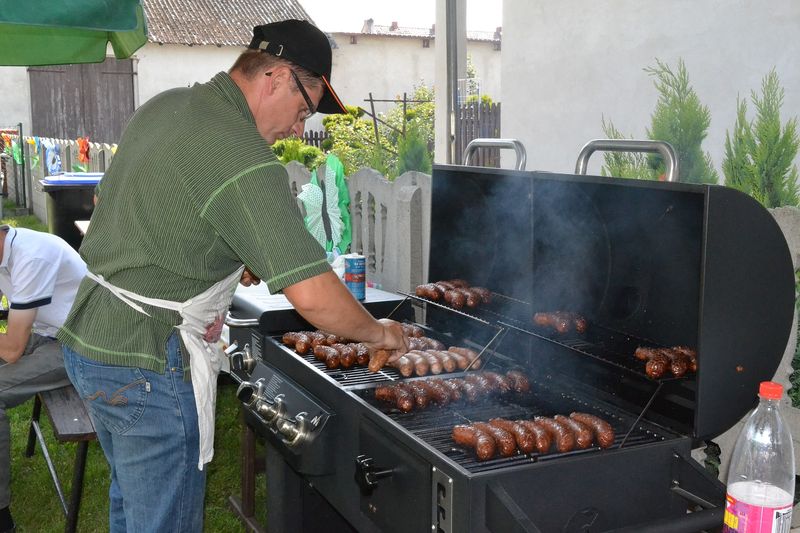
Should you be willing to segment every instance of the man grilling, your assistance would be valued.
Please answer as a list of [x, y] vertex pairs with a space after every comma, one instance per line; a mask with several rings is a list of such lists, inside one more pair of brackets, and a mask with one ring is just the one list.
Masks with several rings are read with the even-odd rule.
[[100, 443], [111, 466], [110, 531], [202, 531], [205, 472], [202, 466], [212, 458], [214, 399], [220, 354], [215, 342], [238, 280], [248, 284], [263, 279], [271, 293], [282, 291], [302, 316], [319, 329], [366, 343], [372, 349], [406, 351], [406, 340], [398, 322], [374, 320], [329, 268], [324, 251], [306, 230], [288, 185], [287, 173], [268, 146], [279, 139], [303, 133], [304, 122], [317, 111], [325, 113], [346, 112], [330, 85], [331, 51], [327, 36], [306, 21], [289, 20], [256, 27], [251, 44], [227, 73], [219, 73], [207, 83], [161, 93], [137, 110], [123, 135], [114, 158], [99, 187], [96, 208], [80, 251], [90, 268], [66, 324], [60, 331], [68, 374], [83, 397], [88, 399]]

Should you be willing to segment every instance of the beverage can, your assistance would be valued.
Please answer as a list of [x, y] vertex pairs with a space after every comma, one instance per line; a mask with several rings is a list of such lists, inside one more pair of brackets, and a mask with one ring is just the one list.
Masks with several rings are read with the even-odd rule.
[[366, 271], [365, 256], [357, 254], [349, 254], [344, 256], [345, 262], [345, 274], [344, 276], [345, 284], [356, 299], [362, 301], [365, 299], [366, 278], [365, 269]]

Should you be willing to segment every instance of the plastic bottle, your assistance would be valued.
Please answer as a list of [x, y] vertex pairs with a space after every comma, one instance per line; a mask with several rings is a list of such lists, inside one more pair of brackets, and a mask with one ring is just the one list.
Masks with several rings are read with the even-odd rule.
[[760, 403], [749, 417], [736, 442], [729, 469], [723, 532], [744, 533], [788, 533], [791, 525], [795, 474], [794, 452], [790, 430], [779, 409], [779, 402], [784, 390], [780, 384], [772, 382], [761, 382], [759, 390]]

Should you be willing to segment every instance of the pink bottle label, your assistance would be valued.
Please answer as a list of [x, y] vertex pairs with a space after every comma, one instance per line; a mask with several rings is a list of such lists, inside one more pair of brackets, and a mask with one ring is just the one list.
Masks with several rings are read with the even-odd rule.
[[777, 508], [752, 505], [736, 499], [729, 494], [726, 497], [726, 508], [724, 516], [723, 533], [789, 533], [792, 519], [792, 505]]

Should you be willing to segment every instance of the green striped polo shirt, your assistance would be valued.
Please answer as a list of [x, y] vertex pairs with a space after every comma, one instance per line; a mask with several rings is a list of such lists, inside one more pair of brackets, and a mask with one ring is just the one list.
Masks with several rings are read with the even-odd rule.
[[[207, 83], [166, 91], [148, 101], [135, 112], [120, 141], [118, 149], [98, 188], [98, 200], [80, 252], [91, 272], [101, 275], [112, 284], [147, 297], [183, 301], [199, 294], [243, 264], [264, 281], [271, 293], [329, 270], [322, 247], [307, 233], [295, 199], [289, 189], [287, 173], [258, 131], [245, 98], [228, 74], [220, 73]], [[88, 278], [84, 278], [66, 323], [58, 333], [58, 339], [82, 355], [101, 362], [164, 372], [166, 356], [165, 343], [181, 319], [176, 312], [144, 305], [150, 316], [140, 313]]]

